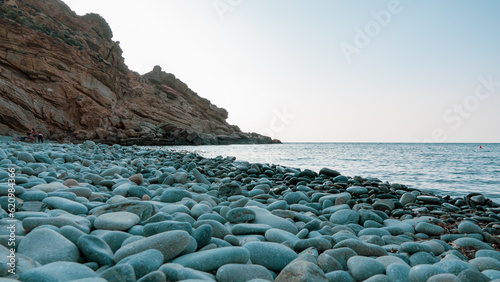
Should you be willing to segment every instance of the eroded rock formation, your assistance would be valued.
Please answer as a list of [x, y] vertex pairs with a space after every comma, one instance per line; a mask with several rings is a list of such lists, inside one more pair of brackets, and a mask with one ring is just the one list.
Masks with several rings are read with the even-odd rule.
[[269, 143], [275, 142], [271, 138], [252, 133], [243, 133], [238, 127], [227, 123], [228, 111], [214, 105], [209, 101], [199, 96], [184, 83], [171, 74], [163, 72], [158, 65], [149, 73], [142, 75], [132, 71], [125, 65], [119, 43], [112, 40], [112, 31], [104, 19], [97, 14], [77, 15], [61, 0], [0, 0], [0, 135], [24, 134], [34, 126], [51, 139], [76, 142], [89, 139], [109, 143], [153, 145], [188, 144]]

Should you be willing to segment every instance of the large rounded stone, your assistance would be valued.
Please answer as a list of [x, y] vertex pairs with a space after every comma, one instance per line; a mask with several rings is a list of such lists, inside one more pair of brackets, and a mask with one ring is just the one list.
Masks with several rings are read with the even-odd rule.
[[337, 171], [329, 168], [323, 167], [319, 172], [320, 175], [324, 175], [328, 177], [338, 177], [336, 176], [342, 175]]
[[250, 209], [241, 207], [242, 208], [234, 208], [229, 211], [226, 215], [226, 218], [229, 222], [234, 223], [240, 223], [254, 220], [256, 217], [256, 215], [254, 211]]
[[500, 262], [494, 258], [486, 257], [477, 257], [477, 258], [470, 260], [469, 263], [475, 266], [480, 270], [478, 271], [491, 270], [495, 270], [499, 271], [500, 269]]
[[402, 282], [409, 281], [409, 273], [411, 269], [411, 267], [405, 264], [395, 263], [391, 264], [386, 267], [386, 275], [393, 281], [400, 281]]
[[117, 265], [124, 264], [128, 264], [132, 266], [134, 270], [136, 278], [138, 279], [153, 271], [155, 271], [164, 263], [164, 258], [161, 252], [155, 249], [151, 249], [127, 257], [119, 261]]
[[337, 224], [341, 224], [342, 225], [350, 223], [358, 223], [360, 218], [359, 214], [356, 212], [352, 210], [348, 209], [341, 209], [332, 214], [330, 218], [330, 222]]
[[291, 243], [292, 245], [296, 242], [300, 240], [297, 236], [289, 232], [280, 229], [272, 228], [265, 232], [265, 237], [267, 241], [272, 242], [280, 243], [287, 242]]
[[59, 197], [48, 197], [42, 200], [42, 202], [48, 206], [55, 209], [61, 209], [73, 214], [77, 215], [80, 214], [85, 214], [85, 216], [88, 212], [88, 208], [84, 205], [68, 199]]
[[409, 277], [411, 282], [424, 282], [431, 277], [437, 274], [445, 273], [445, 271], [441, 268], [437, 266], [433, 265], [425, 264], [422, 264], [412, 267], [409, 273]]
[[46, 225], [50, 225], [58, 227], [68, 226], [66, 225], [72, 226], [86, 233], [90, 232], [91, 223], [88, 219], [81, 217], [69, 215], [62, 215], [55, 217], [47, 217], [49, 218], [41, 217], [30, 217], [23, 219], [22, 225], [25, 230], [31, 230], [39, 226]]
[[192, 198], [192, 194], [189, 192], [183, 189], [174, 188], [170, 188], [165, 190], [162, 194], [160, 198], [160, 201], [164, 202], [173, 203], [180, 201], [184, 198]]
[[422, 233], [426, 234], [430, 236], [438, 236], [444, 234], [445, 231], [443, 227], [442, 227], [425, 222], [419, 222], [415, 228], [416, 231]]
[[23, 151], [18, 153], [17, 158], [18, 160], [23, 161], [27, 163], [35, 163], [36, 161], [32, 154], [31, 154], [27, 152]]
[[88, 261], [95, 262], [101, 266], [108, 265], [114, 265], [113, 254], [112, 250], [106, 242], [100, 238], [92, 235], [83, 235], [77, 240], [77, 245], [84, 256]]
[[249, 242], [243, 246], [250, 252], [250, 256], [252, 263], [256, 264], [261, 265], [271, 270], [280, 271], [298, 256], [294, 251], [287, 247], [283, 245], [277, 243], [267, 242]]
[[481, 234], [482, 232], [481, 228], [475, 224], [469, 221], [462, 221], [458, 226], [458, 232], [461, 234], [475, 234], [473, 233]]
[[400, 202], [403, 206], [409, 203], [413, 203], [415, 202], [417, 198], [414, 194], [410, 192], [407, 192], [403, 194], [400, 199]]
[[76, 262], [80, 256], [80, 253], [77, 247], [69, 240], [54, 230], [46, 228], [39, 228], [27, 234], [20, 242], [17, 251], [18, 253], [23, 254], [33, 259], [43, 265], [59, 261], [65, 261]]
[[188, 222], [182, 222], [170, 220], [166, 220], [164, 221], [152, 223], [149, 223], [144, 226], [144, 236], [148, 237], [149, 236], [163, 232], [168, 231], [179, 230], [183, 230], [191, 234], [192, 232], [192, 227], [190, 223]]
[[308, 261], [299, 261], [301, 260], [292, 262], [285, 267], [275, 279], [276, 282], [301, 281], [309, 281], [328, 282], [328, 280], [321, 268], [317, 265]]
[[213, 234], [213, 228], [208, 224], [204, 224], [200, 226], [193, 232], [192, 237], [196, 240], [198, 248], [199, 249], [203, 248], [206, 245], [211, 241]]
[[253, 206], [247, 208], [255, 211], [256, 217], [253, 223], [260, 224], [266, 224], [276, 228], [284, 230], [297, 235], [298, 229], [294, 224], [283, 218], [274, 215], [269, 211], [265, 209]]
[[412, 254], [419, 252], [432, 252], [432, 248], [429, 246], [424, 244], [413, 242], [406, 242], [402, 244], [401, 244], [399, 248], [399, 252], [402, 253], [407, 253], [411, 255]]
[[172, 263], [176, 263], [184, 266], [190, 268], [206, 272], [208, 272], [216, 270], [222, 266], [228, 264], [242, 264], [247, 263], [250, 258], [250, 254], [248, 250], [244, 248], [240, 247], [220, 247], [222, 248], [210, 249], [212, 250], [201, 251], [181, 256], [173, 260]]
[[226, 264], [221, 267], [217, 270], [216, 279], [221, 282], [245, 282], [254, 279], [261, 279], [270, 281], [274, 280], [271, 274], [265, 267], [259, 265], [245, 264]]
[[109, 282], [135, 282], [136, 280], [135, 274], [134, 270], [132, 266], [128, 264], [119, 264], [121, 265], [116, 265], [112, 267], [108, 268], [102, 272], [99, 273], [100, 277], [105, 279]]
[[22, 274], [20, 280], [24, 282], [37, 282], [44, 281], [49, 282], [70, 281], [79, 279], [90, 278], [94, 278], [99, 277], [93, 270], [88, 267], [84, 265], [73, 262], [68, 262], [58, 261], [39, 267], [31, 269]]
[[169, 231], [158, 234], [133, 242], [122, 247], [116, 251], [114, 258], [115, 262], [118, 262], [124, 258], [128, 256], [136, 254], [149, 249], [157, 249], [163, 254], [165, 262], [170, 260], [175, 257], [183, 251], [185, 247], [189, 244], [191, 236], [185, 231]]
[[383, 256], [387, 255], [387, 251], [380, 246], [374, 244], [366, 243], [363, 242], [357, 239], [346, 239], [341, 241], [334, 246], [335, 250], [337, 248], [341, 248], [346, 247], [351, 249], [357, 253], [358, 255], [365, 256]]
[[385, 269], [384, 265], [380, 262], [372, 258], [360, 256], [354, 256], [349, 258], [347, 262], [347, 266], [352, 275], [356, 280], [361, 281], [369, 278], [375, 275], [380, 274], [385, 274]]
[[460, 238], [453, 241], [453, 244], [457, 247], [471, 248], [475, 248], [477, 250], [484, 250], [482, 249], [489, 250], [493, 250], [493, 248], [489, 245], [479, 240], [469, 237], [463, 237], [465, 238]]
[[103, 214], [97, 217], [94, 222], [94, 225], [96, 229], [116, 230], [120, 231], [124, 231], [129, 229], [133, 226], [137, 224], [140, 220], [139, 216], [133, 213], [127, 212], [115, 212]]

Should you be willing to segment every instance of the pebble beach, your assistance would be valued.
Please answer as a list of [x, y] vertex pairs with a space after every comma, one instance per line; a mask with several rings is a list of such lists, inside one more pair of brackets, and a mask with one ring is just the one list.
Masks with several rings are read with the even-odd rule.
[[334, 168], [323, 168], [318, 171], [281, 166], [277, 164], [251, 163], [231, 157], [205, 158], [190, 152], [172, 152], [128, 146], [96, 144], [90, 140], [80, 144], [30, 144], [1, 140], [0, 147], [0, 281], [300, 281], [500, 281], [500, 205], [477, 192], [461, 197], [445, 197], [409, 188], [402, 183], [392, 183], [379, 179], [343, 175]]

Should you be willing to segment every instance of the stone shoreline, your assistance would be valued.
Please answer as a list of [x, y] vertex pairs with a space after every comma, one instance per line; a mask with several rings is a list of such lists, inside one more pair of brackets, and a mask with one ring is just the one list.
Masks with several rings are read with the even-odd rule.
[[[347, 177], [327, 167], [317, 172], [275, 165], [250, 163], [229, 157], [205, 158], [195, 154], [141, 149], [137, 147], [111, 146], [88, 141], [82, 144], [32, 144], [0, 141], [0, 246], [0, 276], [25, 281], [333, 281], [500, 281], [500, 206], [478, 193], [459, 198], [441, 197], [401, 185], [357, 176]], [[16, 251], [15, 276], [9, 273], [8, 257], [14, 236]], [[10, 196], [15, 196], [16, 203], [14, 235], [8, 205]], [[9, 191], [9, 169], [16, 168], [15, 191]], [[0, 281], [12, 281], [1, 277]]]

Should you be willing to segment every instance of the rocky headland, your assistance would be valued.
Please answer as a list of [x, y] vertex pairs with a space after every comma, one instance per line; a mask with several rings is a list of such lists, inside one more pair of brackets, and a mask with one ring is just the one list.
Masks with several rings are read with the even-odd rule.
[[[133, 146], [107, 145], [87, 141], [82, 144], [30, 144], [10, 142], [0, 142], [0, 276], [26, 281], [255, 281], [430, 281], [500, 281], [500, 254], [499, 250], [500, 206], [478, 193], [456, 198], [437, 196], [398, 184], [359, 176], [347, 177], [332, 169], [324, 168], [317, 172], [272, 164], [250, 163], [230, 157], [204, 158], [196, 154], [151, 150]], [[17, 260], [9, 265], [13, 252]]]
[[49, 139], [61, 141], [79, 142], [89, 140], [110, 144], [175, 145], [274, 143], [279, 141], [254, 133], [244, 133], [238, 127], [227, 123], [228, 112], [200, 96], [172, 74], [164, 72], [158, 65], [149, 73], [142, 75], [130, 70], [125, 63], [119, 43], [112, 40], [113, 34], [105, 19], [95, 13], [79, 16], [60, 0], [0, 0], [0, 135], [24, 135], [34, 126]]

